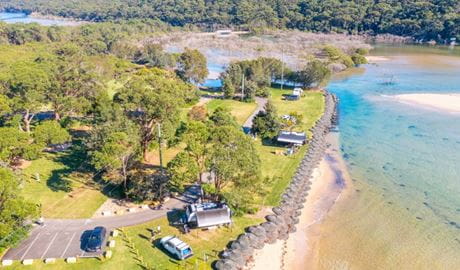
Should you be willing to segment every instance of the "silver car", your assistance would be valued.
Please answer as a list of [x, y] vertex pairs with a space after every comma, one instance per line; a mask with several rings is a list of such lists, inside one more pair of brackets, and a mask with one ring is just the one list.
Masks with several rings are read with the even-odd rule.
[[176, 258], [180, 260], [183, 260], [192, 256], [193, 254], [191, 247], [187, 244], [176, 237], [174, 236], [165, 236], [167, 237], [163, 237], [160, 241], [160, 244], [172, 255]]

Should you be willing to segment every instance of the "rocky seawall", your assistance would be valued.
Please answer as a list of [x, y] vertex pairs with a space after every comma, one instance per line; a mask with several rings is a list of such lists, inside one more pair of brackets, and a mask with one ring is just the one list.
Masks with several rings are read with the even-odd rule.
[[337, 97], [325, 91], [325, 110], [322, 116], [315, 124], [311, 131], [313, 135], [309, 145], [309, 149], [301, 162], [290, 184], [283, 194], [280, 205], [273, 208], [273, 214], [266, 216], [266, 222], [246, 228], [246, 232], [238, 236], [236, 240], [232, 241], [229, 248], [221, 253], [220, 258], [213, 266], [216, 270], [236, 270], [243, 269], [252, 258], [256, 249], [261, 249], [267, 244], [271, 244], [279, 240], [287, 240], [290, 234], [296, 231], [296, 226], [299, 222], [299, 217], [307, 199], [311, 184], [310, 178], [314, 169], [318, 166], [324, 155], [327, 145], [326, 140], [326, 136], [335, 125], [338, 119], [337, 114]]

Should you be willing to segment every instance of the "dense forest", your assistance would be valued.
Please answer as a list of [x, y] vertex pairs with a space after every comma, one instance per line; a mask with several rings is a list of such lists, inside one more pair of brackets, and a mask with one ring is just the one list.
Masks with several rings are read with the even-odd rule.
[[289, 28], [319, 32], [364, 33], [373, 35], [386, 33], [403, 36], [409, 36], [419, 40], [430, 40], [447, 41], [452, 38], [460, 39], [460, 1], [456, 0], [307, 0], [262, 0], [258, 1], [242, 0], [5, 0], [0, 3], [0, 9], [7, 10], [19, 10], [27, 12], [38, 12], [42, 14], [76, 18], [91, 21], [110, 21], [124, 19], [158, 19], [175, 26], [181, 26], [192, 24], [209, 27], [229, 25], [253, 28], [262, 27]]

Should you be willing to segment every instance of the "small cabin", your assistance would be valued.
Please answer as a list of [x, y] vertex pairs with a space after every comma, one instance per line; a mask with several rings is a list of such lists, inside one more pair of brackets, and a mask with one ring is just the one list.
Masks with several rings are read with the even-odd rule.
[[278, 134], [277, 139], [277, 141], [280, 143], [286, 144], [301, 145], [305, 144], [307, 140], [307, 137], [305, 132], [298, 132], [286, 131], [282, 131]]
[[231, 211], [229, 207], [225, 204], [221, 203], [214, 203], [205, 203], [191, 204], [186, 206], [185, 221], [189, 226], [199, 228], [205, 228], [217, 226], [228, 225], [232, 223], [231, 218]]
[[303, 93], [303, 89], [299, 88], [294, 88], [292, 94], [292, 96], [296, 96], [301, 97]]

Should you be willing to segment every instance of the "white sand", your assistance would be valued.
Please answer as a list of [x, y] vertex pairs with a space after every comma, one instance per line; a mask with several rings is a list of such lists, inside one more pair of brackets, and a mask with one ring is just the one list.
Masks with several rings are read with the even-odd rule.
[[367, 56], [365, 57], [369, 63], [375, 63], [379, 62], [391, 60], [387, 57], [381, 56]]
[[326, 218], [327, 214], [338, 199], [342, 190], [336, 186], [336, 170], [342, 171], [342, 176], [348, 180], [345, 165], [339, 154], [337, 144], [336, 146], [337, 135], [330, 135], [330, 140], [333, 146], [327, 150], [327, 158], [323, 159], [319, 167], [313, 172], [311, 189], [308, 196], [300, 217], [300, 222], [297, 226], [297, 231], [289, 236], [287, 241], [278, 240], [275, 244], [267, 245], [261, 250], [256, 251], [253, 263], [247, 268], [253, 270], [295, 270], [314, 269], [318, 258], [316, 246], [319, 240], [319, 230], [321, 222]]
[[433, 109], [441, 110], [447, 112], [460, 113], [460, 94], [430, 94], [405, 94], [393, 96], [397, 101], [408, 104], [422, 106], [426, 108]]

